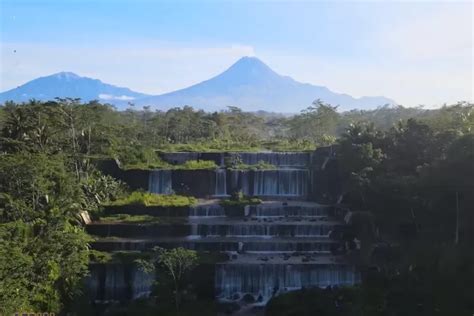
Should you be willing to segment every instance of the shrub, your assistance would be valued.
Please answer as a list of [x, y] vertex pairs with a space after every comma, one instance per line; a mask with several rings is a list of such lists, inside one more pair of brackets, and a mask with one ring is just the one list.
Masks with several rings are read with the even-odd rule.
[[140, 191], [135, 191], [126, 197], [122, 199], [117, 200], [106, 205], [114, 206], [135, 205], [150, 206], [173, 207], [182, 207], [194, 205], [197, 201], [196, 198], [192, 197], [176, 195], [163, 195]]
[[115, 222], [136, 223], [141, 223], [145, 222], [150, 223], [157, 223], [161, 221], [158, 217], [149, 215], [140, 215], [120, 214], [117, 214], [113, 215], [104, 217], [100, 217], [100, 221], [109, 222]]
[[191, 170], [202, 169], [214, 169], [218, 168], [214, 161], [204, 160], [190, 160], [183, 163], [185, 164], [175, 166], [176, 169], [187, 169]]
[[89, 258], [91, 262], [98, 263], [107, 263], [111, 261], [112, 259], [112, 254], [107, 252], [100, 251], [92, 249], [90, 250], [89, 251]]
[[256, 205], [261, 204], [262, 200], [258, 198], [254, 197], [247, 197], [243, 195], [241, 191], [237, 191], [232, 194], [232, 198], [228, 199], [225, 199], [220, 201], [220, 205], [224, 207], [242, 206], [251, 205]]
[[240, 170], [273, 170], [277, 169], [276, 166], [273, 165], [263, 161], [259, 161], [257, 164], [251, 165], [246, 164], [242, 163], [237, 164], [231, 167], [231, 169]]

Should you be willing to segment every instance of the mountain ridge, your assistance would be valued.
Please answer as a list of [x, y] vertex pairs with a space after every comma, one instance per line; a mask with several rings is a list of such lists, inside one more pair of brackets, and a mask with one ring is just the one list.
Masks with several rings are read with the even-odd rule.
[[393, 100], [380, 96], [367, 96], [355, 98], [347, 94], [333, 92], [326, 87], [299, 82], [291, 77], [278, 74], [258, 58], [254, 57], [242, 57], [222, 73], [201, 82], [188, 87], [159, 95], [149, 95], [133, 91], [127, 88], [114, 86], [93, 78], [83, 77], [71, 72], [62, 72], [32, 80], [14, 89], [0, 93], [0, 103], [10, 99], [19, 102], [26, 101], [32, 98], [41, 100], [52, 99], [56, 97], [79, 97], [84, 101], [97, 100], [114, 104], [120, 109], [124, 109], [129, 101], [139, 106], [149, 106], [153, 109], [166, 110], [170, 108], [187, 105], [208, 111], [222, 110], [229, 106], [237, 106], [246, 111], [253, 111], [260, 110], [273, 112], [290, 113], [298, 112], [311, 104], [314, 100], [319, 99], [326, 103], [339, 106], [339, 110], [349, 110], [354, 108], [369, 109], [388, 104], [396, 104]]

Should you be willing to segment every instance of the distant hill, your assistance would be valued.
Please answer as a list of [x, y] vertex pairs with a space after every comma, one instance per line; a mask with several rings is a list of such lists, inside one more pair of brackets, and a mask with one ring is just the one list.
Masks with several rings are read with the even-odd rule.
[[133, 91], [127, 88], [119, 87], [104, 83], [99, 80], [80, 76], [70, 72], [61, 72], [49, 76], [37, 78], [18, 87], [0, 94], [0, 103], [10, 100], [20, 102], [27, 101], [31, 99], [44, 100], [52, 100], [56, 97], [65, 97], [80, 98], [84, 101], [98, 100], [115, 104], [123, 104], [141, 98], [147, 97], [147, 95]]
[[167, 108], [175, 106], [190, 105], [207, 110], [221, 109], [227, 106], [238, 106], [244, 110], [251, 111], [261, 110], [273, 112], [298, 112], [310, 105], [316, 99], [320, 99], [325, 102], [334, 105], [340, 105], [341, 111], [355, 108], [368, 109], [387, 104], [396, 104], [393, 100], [383, 97], [370, 97], [354, 98], [346, 94], [339, 94], [331, 91], [326, 87], [300, 83], [289, 77], [279, 75], [258, 59], [253, 57], [243, 57], [224, 72], [210, 79], [187, 88], [161, 95], [138, 100], [136, 104], [145, 105], [151, 105], [156, 108]]
[[394, 101], [388, 98], [379, 96], [355, 98], [349, 95], [336, 93], [325, 87], [301, 83], [287, 76], [279, 75], [258, 59], [253, 57], [243, 57], [224, 72], [210, 79], [186, 88], [157, 96], [151, 96], [103, 83], [99, 80], [79, 76], [75, 74], [64, 72], [45, 77], [38, 78], [19, 87], [0, 94], [0, 103], [7, 100], [26, 101], [33, 98], [41, 100], [49, 100], [58, 97], [79, 97], [85, 101], [95, 99], [114, 104], [123, 109], [129, 100], [139, 106], [150, 105], [152, 109], [166, 110], [172, 107], [188, 105], [208, 111], [212, 111], [224, 109], [228, 106], [237, 106], [246, 111], [262, 111], [286, 113], [295, 113], [309, 106], [314, 100], [319, 99], [333, 105], [340, 105], [339, 110], [360, 109], [372, 109], [386, 104], [393, 105]]

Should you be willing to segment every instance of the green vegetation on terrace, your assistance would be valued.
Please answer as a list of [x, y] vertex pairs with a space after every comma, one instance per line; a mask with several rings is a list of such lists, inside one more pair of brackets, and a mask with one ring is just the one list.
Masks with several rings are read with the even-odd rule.
[[265, 149], [259, 143], [255, 142], [247, 143], [243, 143], [236, 141], [210, 140], [208, 141], [196, 141], [191, 143], [181, 144], [167, 144], [160, 147], [160, 152], [219, 152], [234, 151], [253, 152], [257, 152]]
[[156, 158], [156, 161], [144, 163], [126, 164], [121, 167], [125, 170], [137, 169], [142, 170], [152, 170], [156, 169], [177, 170], [212, 170], [218, 168], [214, 161], [204, 160], [189, 160], [182, 164], [176, 164], [176, 165], [165, 162], [159, 158]]
[[214, 169], [218, 168], [214, 161], [202, 160], [188, 160], [190, 161], [186, 161], [184, 164], [176, 165], [175, 164], [174, 169], [187, 170], [208, 169]]
[[148, 215], [142, 215], [120, 214], [113, 214], [115, 215], [103, 216], [98, 218], [99, 221], [105, 223], [130, 223], [153, 224], [182, 224], [186, 222], [186, 218], [180, 217], [168, 217]]
[[292, 151], [310, 151], [315, 150], [317, 146], [312, 142], [308, 140], [293, 140], [281, 139], [276, 141], [263, 141], [246, 143], [231, 141], [213, 140], [202, 142], [196, 142], [184, 144], [167, 144], [161, 147], [160, 148], [160, 152], [204, 152], [208, 153], [227, 152], [250, 152], [273, 151], [277, 152]]
[[89, 252], [89, 258], [90, 262], [95, 263], [102, 263], [102, 264], [111, 262], [113, 258], [113, 257], [112, 253], [108, 252], [100, 251], [94, 249], [90, 249]]
[[116, 215], [104, 216], [99, 218], [99, 221], [104, 222], [113, 222], [134, 223], [157, 223], [161, 222], [160, 218], [155, 216], [147, 215], [140, 215], [120, 214], [114, 214]]
[[129, 195], [123, 198], [104, 204], [106, 206], [114, 206], [137, 205], [145, 206], [176, 207], [184, 207], [193, 205], [197, 203], [197, 199], [193, 197], [188, 196], [174, 195], [175, 194], [167, 195], [157, 194], [141, 191], [134, 191]]
[[231, 166], [230, 169], [237, 170], [274, 170], [278, 168], [276, 166], [263, 161], [259, 161], [257, 164], [249, 165], [250, 164], [239, 163]]
[[232, 198], [226, 199], [224, 199], [219, 202], [220, 205], [224, 207], [233, 207], [251, 205], [256, 205], [261, 204], [262, 200], [260, 198], [244, 196], [243, 193], [240, 191], [236, 192], [234, 192], [231, 197]]
[[133, 263], [139, 260], [145, 260], [150, 259], [151, 253], [147, 251], [115, 251], [111, 252], [99, 251], [93, 249], [89, 251], [89, 257], [91, 262], [96, 263]]
[[256, 205], [261, 204], [262, 200], [258, 198], [252, 197], [245, 197], [244, 199], [238, 200], [227, 199], [221, 200], [219, 204], [224, 207], [229, 206], [229, 207], [236, 206]]
[[[89, 255], [91, 262], [98, 263], [109, 263], [116, 262], [129, 263], [138, 262], [139, 260], [148, 259], [152, 256], [153, 251], [151, 249], [147, 251], [115, 251], [111, 252], [101, 251], [92, 249], [89, 251]], [[197, 263], [200, 264], [215, 264], [215, 263], [227, 261], [229, 258], [227, 254], [217, 252], [197, 251]], [[112, 240], [114, 238], [109, 238]]]

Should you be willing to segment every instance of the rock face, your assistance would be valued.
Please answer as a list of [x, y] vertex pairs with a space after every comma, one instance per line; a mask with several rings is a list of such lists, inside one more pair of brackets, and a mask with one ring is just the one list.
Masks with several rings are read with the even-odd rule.
[[[154, 214], [164, 217], [159, 223], [118, 223], [96, 222], [88, 225], [88, 232], [100, 237], [92, 244], [95, 249], [105, 251], [142, 251], [157, 246], [168, 248], [183, 247], [198, 251], [227, 253], [229, 259], [217, 262], [213, 267], [214, 296], [221, 302], [228, 303], [263, 305], [272, 297], [281, 293], [302, 288], [353, 285], [360, 281], [359, 272], [345, 260], [345, 244], [342, 238], [345, 225], [344, 219], [345, 211], [333, 204], [319, 204], [313, 200], [332, 196], [334, 201], [337, 196], [337, 188], [332, 192], [319, 191], [314, 186], [319, 183], [325, 189], [329, 187], [324, 179], [317, 181], [314, 177], [323, 176], [331, 178], [327, 173], [334, 158], [331, 150], [321, 150], [315, 153], [217, 153], [212, 156], [217, 161], [224, 161], [230, 156], [239, 155], [243, 163], [252, 164], [262, 160], [274, 164], [274, 170], [245, 171], [229, 170], [222, 164], [218, 170], [182, 170], [177, 171], [157, 170], [148, 173], [148, 190], [156, 193], [167, 194], [183, 187], [191, 188], [187, 193], [198, 193], [208, 197], [195, 206], [173, 210], [164, 210], [141, 208], [108, 209], [108, 213]], [[260, 204], [251, 206], [221, 207], [218, 199], [236, 190], [266, 199]], [[102, 293], [123, 293], [107, 287], [123, 286], [123, 282], [106, 280], [113, 277], [102, 271], [102, 279], [91, 282], [95, 294], [100, 287]], [[165, 160], [182, 163], [200, 157], [198, 153], [174, 153], [161, 156]], [[143, 277], [129, 272], [135, 279], [129, 278], [129, 289], [140, 289], [141, 293], [149, 291], [143, 282]], [[173, 221], [165, 221], [173, 213]], [[135, 292], [127, 298], [137, 296]]]

